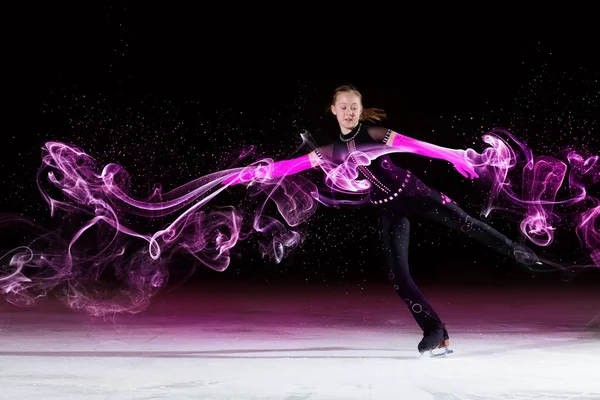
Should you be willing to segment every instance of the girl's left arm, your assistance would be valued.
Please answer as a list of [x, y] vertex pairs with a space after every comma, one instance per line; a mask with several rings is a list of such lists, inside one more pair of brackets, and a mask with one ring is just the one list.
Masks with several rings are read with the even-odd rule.
[[374, 139], [384, 143], [400, 152], [406, 152], [421, 155], [427, 157], [444, 160], [450, 162], [461, 174], [467, 178], [473, 179], [479, 177], [475, 171], [473, 165], [466, 160], [466, 150], [445, 148], [440, 146], [403, 135], [390, 129], [375, 127], [376, 128], [369, 127], [369, 133]]

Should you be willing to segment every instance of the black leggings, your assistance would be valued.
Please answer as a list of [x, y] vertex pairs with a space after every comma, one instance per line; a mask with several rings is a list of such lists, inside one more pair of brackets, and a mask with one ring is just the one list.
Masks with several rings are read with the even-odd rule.
[[398, 294], [402, 299], [419, 325], [425, 333], [439, 327], [443, 327], [442, 321], [414, 282], [410, 274], [408, 261], [410, 228], [409, 216], [418, 215], [464, 233], [490, 247], [511, 258], [523, 254], [533, 256], [527, 248], [517, 244], [499, 232], [483, 222], [470, 216], [454, 202], [436, 190], [425, 185], [416, 176], [412, 175], [400, 195], [382, 206], [382, 235], [390, 282]]

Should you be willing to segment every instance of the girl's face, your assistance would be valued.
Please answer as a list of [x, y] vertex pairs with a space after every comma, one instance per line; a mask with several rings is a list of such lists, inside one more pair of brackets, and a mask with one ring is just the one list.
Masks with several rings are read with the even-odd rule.
[[348, 133], [358, 125], [360, 118], [363, 109], [361, 99], [358, 95], [352, 92], [342, 92], [337, 95], [335, 104], [331, 106], [331, 112], [335, 115], [338, 122], [343, 133]]

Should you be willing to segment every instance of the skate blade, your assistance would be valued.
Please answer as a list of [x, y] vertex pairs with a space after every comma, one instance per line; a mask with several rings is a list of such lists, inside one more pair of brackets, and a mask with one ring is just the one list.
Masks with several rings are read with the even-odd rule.
[[431, 358], [435, 358], [444, 357], [449, 355], [453, 353], [453, 350], [452, 350], [447, 347], [442, 347], [444, 348], [440, 348], [423, 353], [424, 356]]

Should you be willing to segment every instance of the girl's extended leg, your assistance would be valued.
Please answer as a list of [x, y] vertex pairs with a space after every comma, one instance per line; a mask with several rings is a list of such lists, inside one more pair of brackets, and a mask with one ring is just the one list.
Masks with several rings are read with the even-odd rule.
[[423, 184], [417, 177], [413, 177], [414, 181], [402, 200], [402, 206], [407, 208], [413, 214], [417, 214], [466, 234], [502, 254], [524, 264], [533, 264], [538, 262], [538, 258], [532, 250], [511, 240], [503, 234], [482, 221], [469, 215], [453, 201], [438, 191]]

